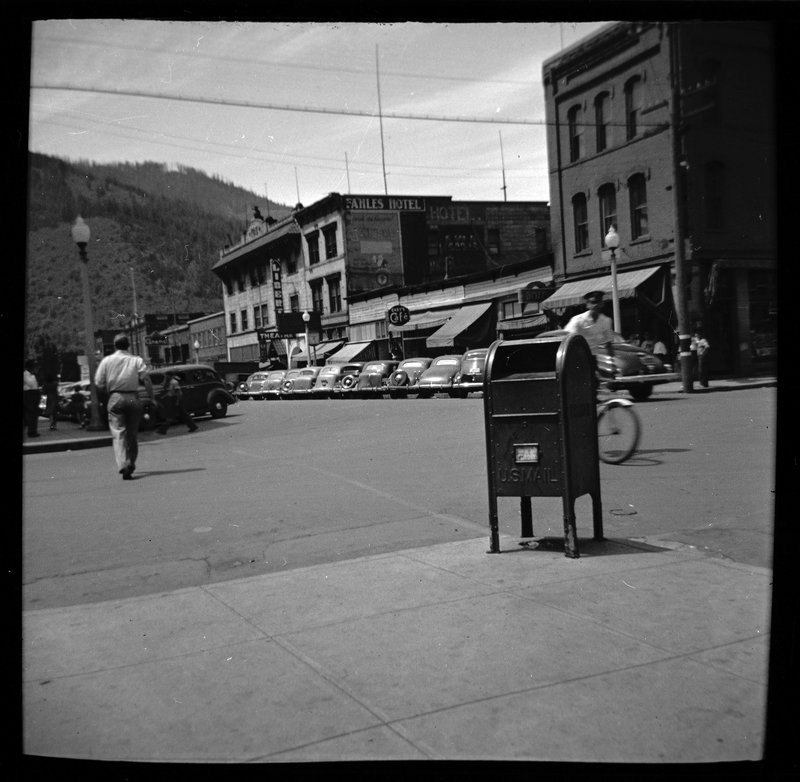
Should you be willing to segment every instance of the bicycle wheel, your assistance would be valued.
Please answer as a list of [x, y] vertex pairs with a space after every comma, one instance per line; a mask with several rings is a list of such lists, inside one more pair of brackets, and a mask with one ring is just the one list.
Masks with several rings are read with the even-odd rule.
[[608, 464], [620, 464], [629, 458], [635, 451], [639, 442], [641, 430], [638, 416], [632, 407], [624, 406], [617, 406], [612, 403], [599, 411], [597, 420], [599, 456], [602, 461]]

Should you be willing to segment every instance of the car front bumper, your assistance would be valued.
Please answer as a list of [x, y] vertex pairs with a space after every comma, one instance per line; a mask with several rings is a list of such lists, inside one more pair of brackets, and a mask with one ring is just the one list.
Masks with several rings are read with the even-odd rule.
[[673, 382], [677, 382], [681, 381], [681, 375], [678, 373], [659, 373], [649, 375], [645, 374], [630, 376], [618, 376], [608, 380], [607, 385], [611, 388], [619, 388], [632, 385], [658, 385]]

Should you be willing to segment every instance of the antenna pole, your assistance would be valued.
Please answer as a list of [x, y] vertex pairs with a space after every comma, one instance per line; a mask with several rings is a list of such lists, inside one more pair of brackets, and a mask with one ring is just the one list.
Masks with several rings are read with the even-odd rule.
[[345, 158], [346, 170], [347, 178], [348, 190], [348, 194], [352, 193], [351, 192], [350, 183], [349, 170], [348, 157], [346, 151], [345, 153]]
[[378, 46], [376, 43], [376, 69], [377, 89], [378, 99], [379, 119], [381, 143], [382, 163], [385, 194], [388, 195], [388, 190], [386, 178], [384, 141], [382, 118], [382, 112], [380, 88], [379, 68], [378, 57]]
[[296, 166], [294, 169], [296, 182], [297, 200], [297, 204], [301, 203], [300, 198], [299, 187], [299, 183], [297, 171], [297, 170]]

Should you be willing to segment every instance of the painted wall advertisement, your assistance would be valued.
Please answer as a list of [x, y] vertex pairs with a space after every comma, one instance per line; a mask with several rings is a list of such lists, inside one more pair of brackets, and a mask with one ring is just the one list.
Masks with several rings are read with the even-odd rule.
[[348, 265], [348, 291], [353, 293], [373, 290], [389, 286], [403, 284], [403, 273], [399, 216], [398, 212], [374, 211], [362, 212], [350, 212], [346, 217], [346, 233]]

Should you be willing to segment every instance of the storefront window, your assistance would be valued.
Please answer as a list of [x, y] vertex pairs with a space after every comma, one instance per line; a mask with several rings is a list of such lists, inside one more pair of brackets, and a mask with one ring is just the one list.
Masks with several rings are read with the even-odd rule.
[[750, 340], [753, 362], [766, 363], [777, 360], [777, 277], [776, 272], [763, 270], [749, 270], [748, 275], [748, 286], [750, 314]]

